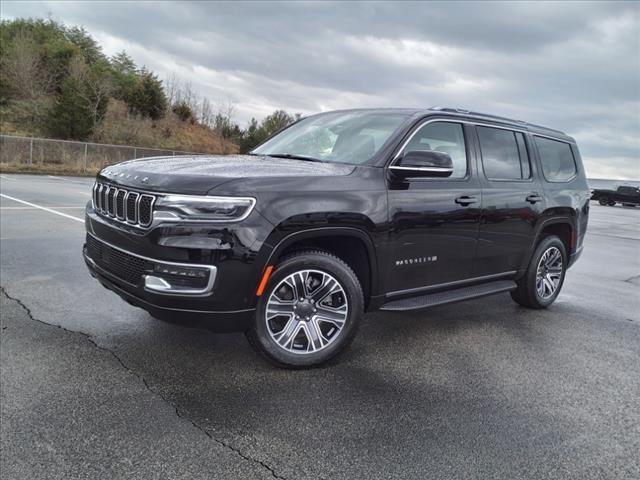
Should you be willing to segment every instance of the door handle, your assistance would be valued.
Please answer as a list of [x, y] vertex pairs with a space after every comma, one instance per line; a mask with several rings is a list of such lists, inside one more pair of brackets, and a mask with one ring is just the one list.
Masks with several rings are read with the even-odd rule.
[[532, 193], [532, 194], [526, 197], [526, 201], [532, 204], [534, 204], [542, 201], [542, 197], [538, 194], [536, 193]]
[[478, 202], [475, 196], [469, 196], [465, 195], [463, 196], [457, 197], [454, 202], [460, 205], [465, 206]]

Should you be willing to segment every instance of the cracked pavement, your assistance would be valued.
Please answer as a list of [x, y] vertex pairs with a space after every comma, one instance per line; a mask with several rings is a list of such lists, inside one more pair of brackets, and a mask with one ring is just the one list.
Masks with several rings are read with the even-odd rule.
[[[559, 301], [547, 312], [519, 309], [506, 294], [409, 314], [368, 314], [351, 349], [326, 368], [308, 371], [277, 370], [253, 353], [241, 334], [223, 335], [161, 323], [130, 306], [92, 280], [82, 262], [83, 224], [1, 198], [0, 299], [0, 470], [5, 478], [248, 478], [381, 478], [640, 479], [640, 291], [640, 210], [593, 206], [585, 255], [569, 273]], [[82, 205], [89, 197], [91, 179], [3, 175], [0, 180], [1, 193], [82, 218]]]

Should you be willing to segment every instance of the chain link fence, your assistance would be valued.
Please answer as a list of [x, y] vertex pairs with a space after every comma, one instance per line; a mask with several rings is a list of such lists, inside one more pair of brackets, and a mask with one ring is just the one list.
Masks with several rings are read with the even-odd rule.
[[108, 165], [131, 159], [160, 156], [191, 155], [198, 155], [198, 153], [172, 150], [71, 141], [4, 135], [0, 135], [0, 167], [4, 170], [29, 172], [46, 171], [82, 174], [93, 174]]

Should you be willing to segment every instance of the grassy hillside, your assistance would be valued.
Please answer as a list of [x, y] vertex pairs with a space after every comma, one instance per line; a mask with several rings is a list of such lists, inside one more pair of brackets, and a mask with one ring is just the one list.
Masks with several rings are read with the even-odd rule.
[[192, 106], [181, 100], [174, 104], [169, 101], [162, 83], [152, 71], [138, 65], [124, 52], [108, 59], [96, 41], [82, 28], [65, 26], [52, 20], [18, 20], [0, 22], [0, 132], [4, 134], [31, 136], [213, 153], [230, 153], [239, 151], [239, 144], [197, 119]]

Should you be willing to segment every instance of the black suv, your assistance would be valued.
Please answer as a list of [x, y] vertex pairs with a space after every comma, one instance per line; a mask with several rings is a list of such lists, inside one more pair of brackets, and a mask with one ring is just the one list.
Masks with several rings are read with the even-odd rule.
[[157, 318], [201, 325], [220, 331], [245, 331], [252, 345], [276, 363], [293, 368], [320, 364], [339, 353], [352, 339], [365, 310], [406, 311], [508, 291], [516, 302], [530, 308], [546, 308], [558, 297], [566, 271], [580, 254], [587, 225], [590, 194], [576, 141], [561, 132], [517, 121], [456, 108], [351, 110], [323, 113], [299, 120], [245, 156], [188, 156], [131, 160], [100, 171], [86, 213], [87, 236], [83, 254], [92, 275], [131, 304], [141, 307]]

